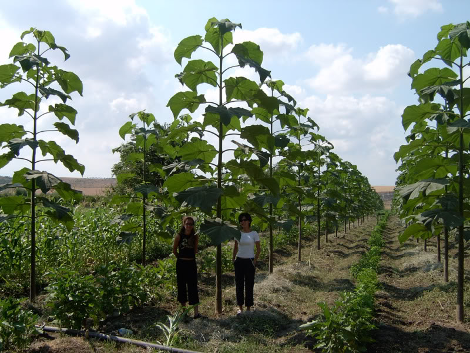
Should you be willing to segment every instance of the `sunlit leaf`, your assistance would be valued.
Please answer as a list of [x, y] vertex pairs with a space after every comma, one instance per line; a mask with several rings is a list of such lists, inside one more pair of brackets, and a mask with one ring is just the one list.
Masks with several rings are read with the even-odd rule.
[[174, 55], [175, 60], [181, 65], [181, 61], [183, 57], [190, 58], [192, 54], [198, 47], [202, 45], [203, 41], [202, 37], [199, 35], [194, 35], [196, 36], [191, 36], [184, 39], [180, 42], [175, 50]]

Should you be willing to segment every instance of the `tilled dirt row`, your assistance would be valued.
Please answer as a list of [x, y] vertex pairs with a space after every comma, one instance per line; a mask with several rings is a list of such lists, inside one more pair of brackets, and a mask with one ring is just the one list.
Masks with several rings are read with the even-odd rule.
[[[443, 264], [438, 261], [436, 241], [428, 242], [427, 251], [424, 251], [424, 241], [409, 240], [404, 244], [399, 244], [398, 235], [403, 229], [396, 217], [391, 217], [383, 235], [386, 242], [379, 271], [379, 280], [381, 284], [381, 290], [376, 294], [377, 320], [378, 328], [374, 335], [376, 342], [369, 347], [368, 352], [394, 353], [399, 352], [470, 352], [470, 326], [468, 320], [464, 323], [457, 323], [455, 317], [457, 261], [455, 257], [456, 249], [452, 248], [450, 252], [449, 269], [449, 283], [444, 282], [443, 271]], [[467, 305], [467, 317], [470, 309]]]

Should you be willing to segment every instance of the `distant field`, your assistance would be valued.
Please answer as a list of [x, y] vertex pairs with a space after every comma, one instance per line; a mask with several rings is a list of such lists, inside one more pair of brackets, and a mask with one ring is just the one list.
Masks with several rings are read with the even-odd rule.
[[377, 191], [375, 192], [380, 193], [393, 192], [395, 187], [395, 186], [371, 186]]
[[65, 182], [71, 184], [72, 188], [78, 190], [82, 191], [84, 195], [94, 196], [99, 195], [104, 195], [105, 191], [117, 183], [116, 178], [76, 178], [62, 177], [61, 179]]
[[[84, 195], [96, 196], [97, 195], [102, 195], [106, 192], [104, 191], [117, 183], [116, 178], [78, 178], [62, 177], [61, 179], [66, 182], [71, 184], [73, 188], [82, 191]], [[379, 193], [390, 193], [394, 191], [395, 186], [371, 186]], [[12, 178], [6, 177], [0, 177], [0, 184], [10, 182]]]

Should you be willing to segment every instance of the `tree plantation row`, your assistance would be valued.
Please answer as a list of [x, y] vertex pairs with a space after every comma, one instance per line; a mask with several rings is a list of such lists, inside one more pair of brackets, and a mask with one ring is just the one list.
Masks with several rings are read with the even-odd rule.
[[[333, 229], [382, 208], [381, 200], [358, 169], [332, 152], [333, 145], [318, 133], [319, 127], [308, 115], [308, 110], [298, 107], [294, 98], [283, 90], [283, 82], [269, 80], [271, 72], [262, 67], [263, 53], [257, 44], [249, 42], [232, 45], [232, 33], [240, 24], [213, 18], [206, 23], [204, 36], [196, 35], [183, 39], [174, 52], [175, 59], [181, 65], [183, 58], [189, 59], [182, 72], [176, 76], [185, 87], [168, 101], [168, 106], [175, 117], [171, 125], [159, 125], [152, 114], [143, 111], [132, 114], [119, 132], [122, 138], [131, 135], [131, 149], [124, 145], [115, 150], [121, 153], [122, 164], [116, 174], [122, 192], [113, 196], [109, 206], [120, 210], [113, 219], [107, 218], [109, 224], [92, 235], [109, 243], [92, 256], [102, 257], [113, 242], [136, 243], [139, 238], [141, 264], [145, 267], [149, 245], [160, 239], [172, 237], [179, 225], [183, 215], [197, 212], [200, 216], [200, 230], [216, 248], [216, 312], [222, 309], [221, 282], [223, 256], [222, 245], [228, 239], [239, 238], [240, 232], [232, 225], [237, 213], [244, 210], [256, 215], [258, 228], [269, 231], [270, 270], [273, 266], [271, 254], [274, 248], [273, 229], [297, 226], [299, 254], [302, 244], [302, 227], [310, 220], [316, 221], [319, 239], [322, 223]], [[66, 61], [69, 57], [67, 49], [56, 44], [52, 33], [32, 28], [21, 35], [21, 40], [32, 37], [34, 43], [23, 41], [16, 44], [10, 53], [13, 63], [0, 66], [0, 82], [3, 87], [14, 84], [24, 88], [0, 105], [17, 109], [19, 118], [26, 118], [25, 126], [14, 123], [0, 125], [0, 141], [6, 152], [0, 156], [0, 168], [15, 159], [24, 159], [26, 167], [15, 172], [11, 184], [3, 185], [2, 189], [21, 188], [27, 192], [0, 198], [2, 227], [23, 250], [21, 256], [14, 254], [12, 258], [21, 260], [22, 276], [25, 277], [24, 256], [29, 255], [30, 299], [34, 300], [37, 294], [37, 256], [58, 249], [54, 244], [55, 237], [70, 233], [73, 244], [74, 234], [85, 232], [88, 225], [76, 223], [73, 208], [81, 198], [80, 194], [54, 175], [41, 170], [44, 161], [60, 162], [71, 171], [78, 171], [83, 175], [85, 167], [60, 147], [55, 141], [42, 139], [56, 131], [78, 142], [80, 134], [73, 127], [78, 112], [67, 103], [74, 91], [82, 95], [82, 82], [76, 74], [61, 69], [50, 62], [46, 55], [52, 50], [62, 52]], [[230, 71], [238, 67], [254, 68], [259, 77], [258, 83], [242, 76], [230, 77]], [[48, 218], [59, 223], [69, 232], [58, 234], [42, 233]], [[64, 258], [59, 258], [55, 266], [63, 268], [81, 255], [72, 245]], [[209, 85], [218, 89], [218, 100], [212, 103], [199, 90], [201, 85]], [[49, 115], [58, 118], [49, 129], [39, 130], [39, 121]], [[214, 62], [191, 58], [196, 51], [204, 51], [213, 56]], [[200, 106], [203, 111], [203, 121], [195, 119], [185, 112], [194, 113]], [[118, 238], [105, 230], [119, 226]], [[93, 264], [98, 260], [88, 254], [86, 261]], [[236, 58], [237, 65], [230, 65], [229, 57]], [[130, 253], [120, 257], [126, 261], [133, 257]], [[47, 101], [62, 101], [47, 106]], [[57, 197], [47, 196], [52, 189]]]
[[400, 237], [401, 243], [412, 237], [425, 240], [436, 236], [439, 244], [441, 233], [444, 237], [444, 279], [448, 282], [448, 253], [449, 241], [455, 238], [458, 244], [458, 266], [457, 321], [464, 321], [464, 263], [465, 243], [470, 237], [468, 222], [470, 218], [469, 209], [469, 168], [470, 124], [468, 120], [470, 96], [470, 89], [466, 87], [468, 78], [468, 64], [467, 52], [470, 47], [470, 22], [455, 25], [451, 24], [443, 26], [437, 36], [438, 43], [435, 48], [428, 51], [411, 65], [409, 74], [412, 79], [412, 87], [418, 98], [418, 104], [409, 106], [404, 111], [402, 118], [403, 127], [409, 133], [406, 138], [407, 142], [395, 154], [395, 160], [401, 162], [397, 184], [399, 191], [395, 199], [395, 206], [407, 227]]

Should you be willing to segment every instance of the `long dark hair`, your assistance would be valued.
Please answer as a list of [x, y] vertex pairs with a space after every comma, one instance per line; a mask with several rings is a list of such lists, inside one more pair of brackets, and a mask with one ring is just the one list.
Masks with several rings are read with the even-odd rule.
[[184, 225], [186, 221], [187, 220], [191, 220], [193, 222], [193, 226], [191, 232], [189, 236], [193, 236], [195, 233], [195, 225], [194, 227], [195, 222], [193, 217], [191, 216], [184, 216], [182, 222], [182, 228], [181, 228], [179, 233], [181, 236], [185, 235], [185, 229]]

